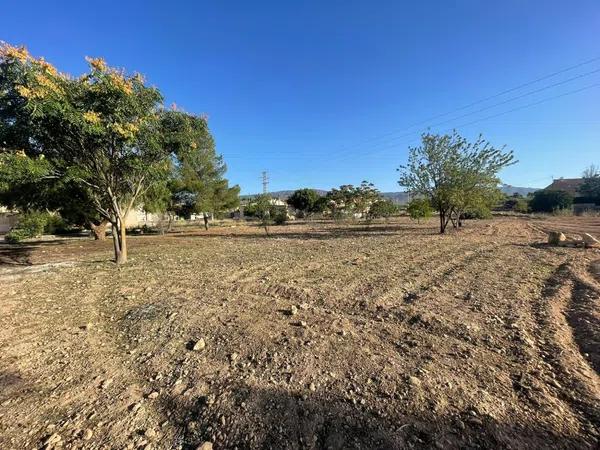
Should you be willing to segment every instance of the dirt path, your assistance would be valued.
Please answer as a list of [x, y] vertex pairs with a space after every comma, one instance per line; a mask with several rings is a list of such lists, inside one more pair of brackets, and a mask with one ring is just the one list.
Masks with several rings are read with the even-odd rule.
[[[405, 221], [370, 226], [298, 225], [273, 228], [271, 239], [252, 226], [131, 239], [131, 264], [120, 269], [108, 262], [110, 246], [87, 241], [31, 246], [13, 258], [10, 249], [0, 249], [0, 290], [0, 448], [194, 448], [208, 440], [217, 448], [332, 448], [594, 448], [598, 445], [600, 416], [600, 281], [595, 266], [600, 259], [600, 251], [545, 247], [543, 233], [524, 220], [506, 219], [472, 223], [459, 233], [437, 236], [434, 223], [419, 225]], [[207, 343], [203, 351], [190, 349], [201, 337]]]

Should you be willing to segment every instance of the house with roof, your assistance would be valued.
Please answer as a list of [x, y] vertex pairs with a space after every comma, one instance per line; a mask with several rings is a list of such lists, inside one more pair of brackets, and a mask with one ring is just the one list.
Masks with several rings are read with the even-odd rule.
[[575, 198], [580, 197], [579, 189], [585, 180], [582, 178], [560, 178], [558, 179], [554, 179], [550, 185], [545, 188], [545, 190], [552, 190], [556, 191], [558, 190], [567, 192]]
[[584, 178], [561, 178], [557, 179], [554, 179], [552, 183], [544, 189], [547, 190], [564, 191], [572, 195], [574, 199], [573, 210], [576, 215], [586, 211], [595, 211], [600, 210], [600, 205], [588, 198], [586, 198], [578, 191], [584, 182]]

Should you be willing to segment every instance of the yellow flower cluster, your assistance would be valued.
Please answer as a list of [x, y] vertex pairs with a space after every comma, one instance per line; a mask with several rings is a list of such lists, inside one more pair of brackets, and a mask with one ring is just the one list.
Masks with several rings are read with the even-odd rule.
[[17, 92], [23, 97], [26, 98], [31, 98], [33, 97], [33, 93], [30, 89], [25, 86], [21, 85], [20, 85], [16, 87]]
[[99, 114], [97, 112], [91, 111], [86, 111], [83, 115], [84, 120], [92, 124], [96, 124], [100, 123], [101, 119]]
[[25, 47], [16, 47], [5, 43], [0, 45], [0, 57], [10, 59], [16, 59], [24, 63], [29, 57], [29, 53]]
[[129, 139], [133, 138], [135, 133], [140, 129], [136, 124], [130, 123], [122, 124], [116, 123], [112, 125], [113, 131], [120, 135], [120, 136], [124, 138]]
[[37, 85], [33, 96], [41, 98], [48, 94], [59, 93], [63, 93], [62, 89], [51, 76], [48, 76], [48, 74], [40, 73], [35, 74], [35, 78]]
[[38, 63], [42, 69], [49, 73], [50, 74], [55, 76], [59, 74], [56, 68], [51, 64], [46, 61], [42, 58], [38, 59]]
[[107, 65], [104, 59], [102, 58], [97, 58], [85, 57], [86, 60], [90, 65], [93, 69], [103, 72], [107, 70]]
[[133, 86], [131, 81], [126, 79], [122, 75], [113, 72], [109, 76], [111, 81], [116, 87], [124, 92], [130, 96], [133, 92]]

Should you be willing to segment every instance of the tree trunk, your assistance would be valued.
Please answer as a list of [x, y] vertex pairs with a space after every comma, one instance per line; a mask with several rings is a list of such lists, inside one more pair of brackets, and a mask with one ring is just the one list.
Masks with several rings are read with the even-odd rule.
[[109, 222], [107, 220], [103, 220], [97, 225], [92, 222], [90, 224], [90, 228], [95, 240], [98, 240], [102, 241], [106, 240], [106, 229]]
[[126, 233], [126, 229], [125, 224], [123, 218], [119, 218], [120, 225], [119, 234], [120, 252], [116, 259], [117, 264], [123, 264], [127, 262], [127, 252]]
[[450, 220], [451, 216], [451, 212], [447, 211], [440, 211], [439, 216], [440, 214], [440, 234], [444, 234], [448, 223]]
[[112, 228], [111, 233], [113, 241], [114, 250], [115, 256], [115, 262], [117, 262], [119, 258], [120, 252], [121, 254], [120, 244], [120, 240], [118, 226], [118, 221], [114, 220], [116, 221], [110, 223], [112, 223]]
[[445, 231], [445, 212], [441, 211], [439, 212], [440, 222], [440, 234], [443, 234]]
[[126, 228], [125, 230], [124, 220], [121, 218], [117, 218], [112, 224], [112, 232], [113, 242], [115, 254], [115, 262], [120, 265], [127, 262]]
[[209, 220], [208, 216], [206, 212], [204, 212], [203, 215], [204, 224], [205, 230], [208, 230], [209, 226], [208, 225], [208, 220]]

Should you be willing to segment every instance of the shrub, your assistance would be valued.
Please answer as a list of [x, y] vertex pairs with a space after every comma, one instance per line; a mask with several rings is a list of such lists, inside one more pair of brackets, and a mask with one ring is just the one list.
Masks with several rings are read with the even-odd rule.
[[516, 204], [513, 206], [512, 210], [516, 212], [522, 213], [526, 213], [529, 212], [529, 205], [528, 201], [524, 198], [518, 198]]
[[283, 209], [279, 208], [278, 209], [274, 211], [272, 215], [274, 224], [277, 225], [282, 225], [286, 223], [287, 221], [287, 211]]
[[17, 225], [4, 237], [8, 242], [15, 243], [27, 238], [37, 237], [43, 234], [49, 220], [50, 214], [44, 212], [32, 211], [24, 214], [20, 217]]
[[488, 219], [492, 218], [492, 215], [490, 210], [485, 208], [482, 208], [478, 209], [473, 209], [466, 211], [463, 213], [461, 218], [467, 220], [472, 219], [470, 220], [477, 219]]
[[535, 192], [529, 203], [529, 206], [533, 212], [546, 212], [550, 213], [556, 210], [569, 209], [572, 207], [573, 201], [573, 196], [567, 192], [559, 190], [541, 190]]
[[398, 213], [398, 207], [391, 200], [387, 199], [383, 199], [375, 202], [371, 205], [367, 214], [367, 219], [380, 218], [387, 218], [393, 215]]
[[429, 218], [432, 214], [432, 209], [429, 200], [424, 198], [415, 198], [408, 203], [407, 211], [410, 217], [415, 220], [419, 221], [424, 218]]
[[44, 227], [44, 233], [49, 234], [61, 234], [66, 233], [72, 230], [62, 217], [56, 214], [47, 214], [47, 219], [46, 223]]

